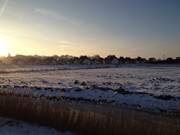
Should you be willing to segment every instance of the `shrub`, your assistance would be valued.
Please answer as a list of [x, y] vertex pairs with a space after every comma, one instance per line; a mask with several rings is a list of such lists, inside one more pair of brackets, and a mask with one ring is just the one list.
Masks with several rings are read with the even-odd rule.
[[119, 89], [113, 89], [113, 91], [118, 93], [121, 94], [125, 95], [126, 94], [132, 94], [132, 93], [128, 91], [121, 87], [117, 88]]

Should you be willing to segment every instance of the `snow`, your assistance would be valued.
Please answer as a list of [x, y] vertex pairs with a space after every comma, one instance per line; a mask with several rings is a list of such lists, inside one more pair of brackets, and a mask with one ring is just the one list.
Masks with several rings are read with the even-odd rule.
[[[51, 66], [41, 66], [21, 68], [16, 68], [16, 73], [11, 71], [15, 69], [6, 69], [7, 73], [0, 73], [0, 92], [5, 93], [11, 93], [24, 95], [28, 95], [38, 97], [67, 97], [79, 100], [88, 101], [92, 101], [98, 103], [109, 103], [113, 105], [124, 105], [133, 107], [141, 109], [158, 110], [172, 110], [179, 111], [180, 105], [180, 67], [175, 65], [171, 66], [162, 65], [164, 66], [129, 66], [102, 68], [84, 66], [61, 66], [57, 67]], [[124, 94], [113, 91], [120, 88], [130, 92], [130, 94]], [[167, 95], [175, 98], [163, 100], [165, 99], [156, 98], [161, 95]]]
[[9, 119], [0, 117], [0, 135], [73, 135], [73, 134], [68, 132], [64, 133], [59, 132], [52, 128], [40, 126], [31, 124], [16, 120]]

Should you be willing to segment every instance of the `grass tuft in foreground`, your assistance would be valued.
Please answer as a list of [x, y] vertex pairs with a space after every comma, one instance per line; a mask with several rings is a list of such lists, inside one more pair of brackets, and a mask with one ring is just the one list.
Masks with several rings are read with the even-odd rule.
[[103, 106], [87, 105], [78, 103], [74, 104], [71, 104], [67, 102], [59, 101], [61, 102], [54, 101], [50, 101], [46, 99], [37, 99], [30, 97], [19, 97], [12, 95], [0, 95], [0, 115], [23, 120], [31, 122], [35, 122], [41, 124], [53, 127], [62, 131], [70, 131], [78, 134], [79, 135], [179, 135], [180, 131], [180, 120], [178, 119], [170, 118], [166, 116], [156, 115], [130, 110], [125, 110], [111, 107], [107, 106]]

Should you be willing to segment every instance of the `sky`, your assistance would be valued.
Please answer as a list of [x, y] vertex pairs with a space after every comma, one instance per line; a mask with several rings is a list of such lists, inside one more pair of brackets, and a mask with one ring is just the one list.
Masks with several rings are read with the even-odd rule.
[[65, 54], [77, 56], [82, 55], [94, 55], [98, 54], [102, 56], [105, 56], [109, 54], [113, 54], [119, 56], [124, 56], [135, 57], [139, 56], [148, 58], [149, 57], [155, 57], [159, 58], [166, 57], [173, 57], [180, 56], [180, 0], [0, 0], [0, 55], [4, 55], [9, 53], [13, 55], [19, 54], [30, 55], [65, 55]]

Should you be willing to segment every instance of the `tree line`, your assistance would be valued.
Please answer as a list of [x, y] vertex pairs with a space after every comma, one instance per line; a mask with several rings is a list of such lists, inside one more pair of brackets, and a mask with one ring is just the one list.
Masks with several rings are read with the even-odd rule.
[[0, 59], [0, 63], [3, 64], [11, 64], [24, 65], [22, 64], [29, 65], [61, 65], [74, 64], [89, 65], [94, 64], [98, 65], [103, 64], [110, 64], [114, 65], [123, 64], [140, 64], [144, 63], [149, 64], [180, 64], [180, 57], [163, 59], [157, 59], [153, 57], [148, 59], [140, 57], [135, 58], [125, 57], [118, 57], [114, 55], [109, 55], [106, 57], [104, 57], [104, 58], [98, 55], [91, 56], [87, 56], [85, 55], [77, 57], [68, 55], [56, 56], [58, 55], [50, 56], [36, 56], [38, 55], [30, 56], [21, 55], [17, 55], [15, 56], [1, 57]]

